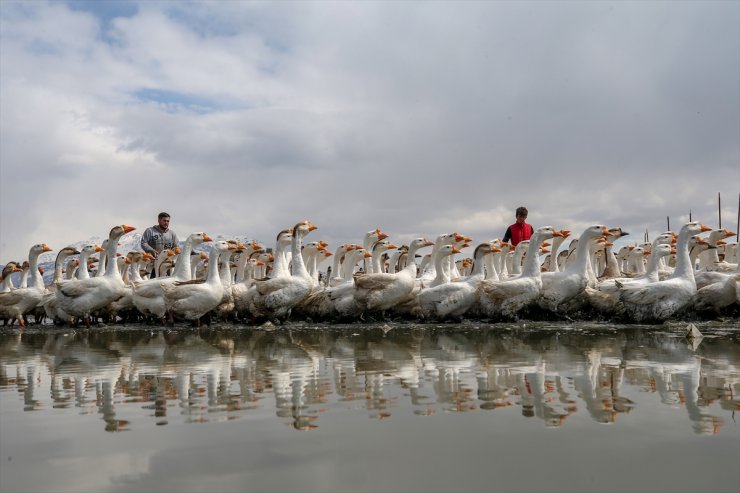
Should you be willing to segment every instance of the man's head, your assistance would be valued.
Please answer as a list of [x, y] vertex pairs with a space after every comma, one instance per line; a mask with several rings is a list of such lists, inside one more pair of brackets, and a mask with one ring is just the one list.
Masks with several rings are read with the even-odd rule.
[[516, 218], [517, 222], [522, 223], [526, 221], [528, 215], [528, 211], [526, 207], [521, 206], [516, 209]]
[[170, 220], [170, 216], [169, 214], [165, 212], [161, 212], [158, 216], [158, 223], [159, 227], [165, 230], [167, 230], [169, 226]]

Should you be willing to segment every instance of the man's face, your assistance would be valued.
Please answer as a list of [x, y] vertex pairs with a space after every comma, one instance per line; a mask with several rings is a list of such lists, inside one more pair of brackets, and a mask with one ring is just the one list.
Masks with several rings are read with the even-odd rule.
[[518, 214], [517, 216], [516, 214], [516, 221], [519, 223], [523, 223], [526, 221], [527, 217], [527, 215]]
[[165, 229], [165, 230], [168, 229], [170, 221], [170, 218], [168, 217], [163, 217], [159, 219], [159, 224], [160, 228]]

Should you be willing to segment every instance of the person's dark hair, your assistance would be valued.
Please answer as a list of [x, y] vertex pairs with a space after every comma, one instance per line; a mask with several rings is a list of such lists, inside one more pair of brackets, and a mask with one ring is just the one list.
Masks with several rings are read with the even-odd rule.
[[528, 216], [528, 211], [526, 207], [521, 206], [516, 209], [516, 216]]
[[164, 218], [170, 218], [170, 214], [169, 214], [166, 212], [160, 212], [158, 216], [158, 220]]

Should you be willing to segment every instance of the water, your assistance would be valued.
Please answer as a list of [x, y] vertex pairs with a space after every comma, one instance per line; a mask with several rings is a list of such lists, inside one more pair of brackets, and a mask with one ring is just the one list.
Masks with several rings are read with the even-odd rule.
[[74, 332], [51, 329], [0, 333], [0, 488], [1, 492], [366, 491], [740, 491], [740, 429], [736, 421], [740, 403], [740, 330], [731, 323], [712, 322], [698, 325], [705, 338], [691, 342], [684, 337], [685, 323], [653, 327], [575, 324], [354, 325], [323, 327], [307, 324], [267, 330], [216, 326], [196, 332], [186, 327], [172, 332], [147, 327], [103, 328]]

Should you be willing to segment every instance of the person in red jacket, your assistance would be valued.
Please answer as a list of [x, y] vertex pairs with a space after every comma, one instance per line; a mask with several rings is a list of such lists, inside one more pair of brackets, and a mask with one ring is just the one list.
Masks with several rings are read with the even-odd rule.
[[530, 239], [533, 233], [533, 227], [525, 221], [528, 215], [528, 211], [527, 208], [522, 206], [516, 209], [516, 222], [508, 227], [503, 239], [504, 242], [510, 242], [515, 246], [522, 241]]

